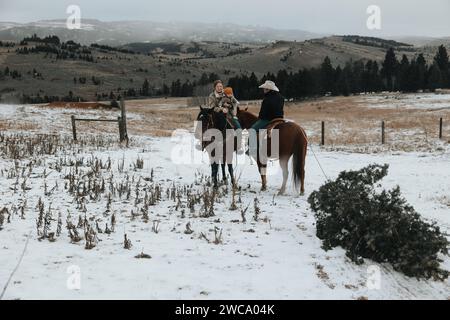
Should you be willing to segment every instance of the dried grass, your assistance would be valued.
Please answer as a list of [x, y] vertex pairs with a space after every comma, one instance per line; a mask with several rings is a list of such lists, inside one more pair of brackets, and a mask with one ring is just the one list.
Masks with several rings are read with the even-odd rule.
[[[393, 150], [409, 150], [413, 151], [418, 148], [436, 148], [439, 143], [438, 139], [439, 117], [444, 118], [444, 137], [443, 142], [447, 143], [450, 138], [450, 110], [446, 109], [433, 110], [417, 109], [407, 109], [390, 106], [391, 100], [382, 101], [383, 105], [376, 108], [369, 108], [372, 96], [364, 97], [356, 96], [352, 97], [331, 97], [299, 102], [288, 102], [285, 106], [285, 117], [293, 120], [306, 129], [310, 142], [316, 144], [320, 143], [321, 137], [321, 121], [325, 121], [325, 141], [326, 147], [353, 148], [357, 147], [363, 149], [369, 146], [381, 146], [381, 120], [386, 122], [386, 148]], [[139, 115], [139, 119], [128, 119], [128, 134], [162, 137], [169, 137], [175, 129], [182, 129], [193, 131], [194, 122], [198, 114], [198, 107], [188, 107], [188, 98], [159, 98], [161, 99], [134, 100], [126, 102], [128, 112]], [[76, 129], [81, 133], [110, 133], [117, 134], [119, 128], [114, 124], [93, 124], [79, 122]], [[40, 125], [28, 122], [16, 121], [12, 122], [0, 120], [0, 130], [35, 130]], [[241, 108], [246, 108], [255, 114], [259, 112], [261, 101], [250, 101], [241, 103]], [[62, 130], [70, 132], [70, 120]]]

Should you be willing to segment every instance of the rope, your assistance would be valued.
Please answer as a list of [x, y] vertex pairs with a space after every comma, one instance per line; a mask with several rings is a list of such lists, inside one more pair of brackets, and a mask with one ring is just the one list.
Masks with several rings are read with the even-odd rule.
[[327, 181], [328, 179], [329, 181], [329, 179], [324, 170], [320, 162], [317, 157], [315, 152], [314, 151], [314, 150], [308, 142], [308, 146], [309, 148], [312, 152], [321, 170], [323, 174]]
[[309, 141], [303, 128], [300, 127], [300, 131], [301, 131], [308, 144], [309, 149], [311, 150], [321, 170], [323, 174], [326, 179], [326, 180], [330, 180], [329, 179], [324, 170], [312, 146], [309, 142]]
[[27, 236], [27, 239], [23, 250], [18, 262], [16, 266], [9, 277], [4, 287], [0, 296], [0, 300], [2, 300], [12, 278], [18, 269], [21, 263], [27, 249], [28, 244], [31, 233], [31, 230]]

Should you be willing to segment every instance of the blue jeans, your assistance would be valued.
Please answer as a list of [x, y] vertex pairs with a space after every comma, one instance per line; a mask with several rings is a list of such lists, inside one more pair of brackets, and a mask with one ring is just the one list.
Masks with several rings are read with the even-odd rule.
[[271, 121], [267, 120], [260, 119], [256, 121], [256, 123], [250, 128], [249, 133], [249, 152], [251, 155], [256, 157], [257, 149], [257, 135], [256, 133], [260, 130], [265, 128], [270, 122]]
[[238, 119], [233, 117], [232, 120], [233, 124], [236, 130], [237, 129], [242, 129], [240, 124], [238, 120]]

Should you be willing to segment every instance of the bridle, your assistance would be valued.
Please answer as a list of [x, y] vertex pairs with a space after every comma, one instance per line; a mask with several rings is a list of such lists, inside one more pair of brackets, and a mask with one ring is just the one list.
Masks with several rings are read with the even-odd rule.
[[[204, 132], [212, 128], [214, 128], [214, 122], [212, 112], [206, 112], [202, 110], [198, 118], [198, 120], [200, 120], [202, 124], [202, 133], [201, 137], [202, 149], [203, 151], [209, 143], [209, 142], [204, 141], [203, 138]], [[205, 129], [204, 127], [204, 121], [203, 117], [207, 116], [206, 127]]]

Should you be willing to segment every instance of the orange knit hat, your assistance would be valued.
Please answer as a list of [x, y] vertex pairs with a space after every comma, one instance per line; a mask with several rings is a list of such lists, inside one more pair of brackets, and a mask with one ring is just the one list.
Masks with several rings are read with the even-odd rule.
[[224, 92], [224, 94], [228, 96], [232, 96], [233, 94], [233, 89], [230, 87], [226, 87], [223, 92]]

